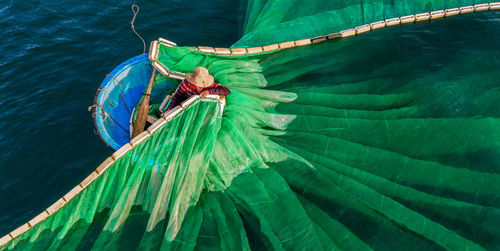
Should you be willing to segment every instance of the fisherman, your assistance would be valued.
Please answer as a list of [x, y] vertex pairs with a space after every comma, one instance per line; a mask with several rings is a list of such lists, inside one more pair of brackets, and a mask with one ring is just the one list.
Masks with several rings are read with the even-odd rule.
[[200, 95], [200, 98], [204, 98], [208, 95], [213, 95], [226, 96], [230, 94], [230, 92], [228, 88], [215, 82], [214, 83], [214, 78], [205, 67], [196, 67], [193, 73], [188, 73], [185, 78], [180, 84], [176, 91], [173, 95], [167, 110], [170, 110], [179, 105], [184, 101], [190, 97], [194, 95]]

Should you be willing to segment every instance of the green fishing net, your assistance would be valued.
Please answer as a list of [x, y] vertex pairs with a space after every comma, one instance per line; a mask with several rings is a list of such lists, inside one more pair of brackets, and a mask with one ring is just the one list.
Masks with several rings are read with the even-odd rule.
[[[189, 73], [197, 66], [206, 66], [217, 81], [232, 90], [222, 115], [218, 102], [209, 100], [196, 102], [115, 163], [99, 178], [58, 212], [8, 244], [7, 249], [40, 250], [50, 249], [73, 250], [101, 249], [182, 250], [385, 250], [392, 249], [415, 250], [492, 250], [500, 248], [500, 108], [500, 27], [497, 12], [485, 12], [422, 23], [405, 25], [374, 31], [367, 34], [269, 53], [231, 57], [204, 54], [191, 47], [160, 47], [159, 61], [170, 69]], [[473, 4], [476, 1], [318, 1], [303, 3], [299, 1], [256, 1], [249, 1], [243, 38], [232, 47], [247, 47], [322, 35], [362, 24], [403, 15]]]

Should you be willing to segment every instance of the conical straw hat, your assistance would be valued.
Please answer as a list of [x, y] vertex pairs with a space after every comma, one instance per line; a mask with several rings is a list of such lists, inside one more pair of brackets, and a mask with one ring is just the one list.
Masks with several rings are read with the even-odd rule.
[[214, 80], [214, 78], [205, 67], [196, 67], [193, 73], [187, 73], [185, 77], [187, 81], [199, 87], [207, 87], [213, 84]]

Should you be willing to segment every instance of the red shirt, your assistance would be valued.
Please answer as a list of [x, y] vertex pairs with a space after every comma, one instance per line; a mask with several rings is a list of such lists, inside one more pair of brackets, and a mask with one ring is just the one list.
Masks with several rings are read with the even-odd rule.
[[169, 110], [179, 105], [184, 101], [190, 97], [194, 95], [198, 95], [202, 92], [206, 90], [212, 95], [228, 96], [230, 92], [228, 88], [215, 82], [211, 86], [203, 88], [199, 92], [197, 87], [193, 84], [184, 79], [180, 84], [174, 95], [173, 95], [167, 110]]

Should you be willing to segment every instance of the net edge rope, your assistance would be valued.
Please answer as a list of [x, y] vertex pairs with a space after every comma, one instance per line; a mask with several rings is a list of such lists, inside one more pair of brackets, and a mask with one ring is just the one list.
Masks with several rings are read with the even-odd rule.
[[399, 25], [438, 19], [448, 17], [475, 12], [494, 10], [500, 10], [500, 2], [493, 2], [491, 3], [486, 3], [460, 7], [461, 8], [452, 8], [444, 10], [438, 10], [430, 12], [426, 12], [418, 14], [392, 18], [358, 26], [357, 27], [344, 30], [338, 32], [316, 37], [278, 43], [269, 45], [246, 48], [222, 48], [202, 46], [196, 47], [198, 51], [208, 54], [213, 54], [223, 56], [242, 56], [269, 52], [296, 47], [305, 46], [310, 44], [322, 42], [328, 40], [350, 37], [371, 31], [387, 27]]

